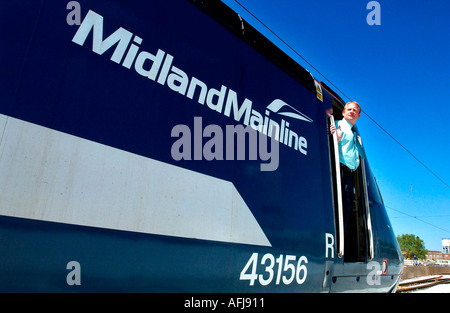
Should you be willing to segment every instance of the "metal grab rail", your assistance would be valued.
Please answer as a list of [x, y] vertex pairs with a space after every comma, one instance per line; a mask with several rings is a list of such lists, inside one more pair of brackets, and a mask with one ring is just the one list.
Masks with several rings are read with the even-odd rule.
[[[339, 258], [343, 257], [344, 253], [344, 231], [343, 208], [342, 194], [341, 185], [340, 165], [339, 156], [338, 145], [337, 134], [337, 130], [332, 134], [333, 138], [334, 152], [335, 163], [337, 191], [338, 213], [338, 231], [339, 235], [338, 256]], [[334, 126], [335, 122], [333, 115], [328, 115], [330, 121]]]

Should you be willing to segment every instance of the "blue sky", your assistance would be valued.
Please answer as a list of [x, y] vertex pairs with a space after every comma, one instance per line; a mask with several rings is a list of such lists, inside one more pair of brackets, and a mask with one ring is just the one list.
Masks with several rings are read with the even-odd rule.
[[[423, 239], [428, 250], [441, 250], [441, 238], [450, 238], [450, 186], [449, 138], [450, 102], [448, 93], [450, 82], [450, 25], [448, 21], [450, 2], [445, 0], [424, 1], [420, 0], [379, 0], [381, 25], [369, 26], [366, 19], [371, 10], [366, 9], [369, 0], [347, 0], [343, 1], [325, 0], [308, 1], [298, 0], [237, 0], [269, 27], [342, 91], [345, 95], [361, 104], [363, 111], [378, 123], [441, 179], [436, 178], [364, 114], [357, 122], [372, 170], [376, 177], [396, 235], [411, 233]], [[224, 2], [300, 64], [312, 73], [317, 80], [326, 80], [252, 17], [235, 0], [221, 0]]]

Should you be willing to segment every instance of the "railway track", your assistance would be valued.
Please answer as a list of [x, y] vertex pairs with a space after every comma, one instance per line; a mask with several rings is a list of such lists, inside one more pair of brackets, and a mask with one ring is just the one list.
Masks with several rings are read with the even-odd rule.
[[413, 291], [416, 290], [431, 287], [439, 284], [443, 284], [450, 283], [450, 275], [434, 275], [432, 276], [428, 276], [405, 280], [400, 282], [396, 291], [397, 293]]

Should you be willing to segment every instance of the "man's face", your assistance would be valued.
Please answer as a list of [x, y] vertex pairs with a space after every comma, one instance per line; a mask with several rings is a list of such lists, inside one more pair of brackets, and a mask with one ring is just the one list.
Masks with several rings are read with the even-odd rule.
[[352, 103], [347, 106], [347, 107], [342, 113], [344, 118], [353, 125], [357, 122], [356, 121], [360, 116], [359, 108], [356, 104]]

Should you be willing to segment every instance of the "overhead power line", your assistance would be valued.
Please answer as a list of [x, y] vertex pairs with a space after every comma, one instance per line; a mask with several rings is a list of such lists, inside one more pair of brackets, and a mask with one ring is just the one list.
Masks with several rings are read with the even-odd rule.
[[421, 219], [416, 216], [411, 215], [401, 211], [393, 208], [389, 206], [385, 205], [385, 207], [389, 209], [405, 215], [411, 218], [413, 218], [424, 223], [429, 225], [435, 228], [445, 232], [450, 233], [450, 231], [442, 228], [433, 224], [428, 222]]
[[435, 218], [450, 217], [450, 215], [423, 215], [421, 216], [406, 216], [404, 217], [400, 216], [390, 217], [391, 219], [394, 218], [419, 218], [417, 217], [424, 218]]
[[[241, 7], [256, 20], [271, 33], [287, 47], [305, 62], [321, 76], [332, 86], [338, 91], [346, 98], [351, 101], [350, 97], [348, 96], [334, 84], [323, 74], [309, 62], [298, 52], [269, 27], [237, 0], [233, 0]], [[376, 125], [392, 139], [409, 154], [420, 164], [428, 171], [440, 181], [448, 188], [450, 188], [450, 186], [432, 170], [420, 160], [410, 151], [385, 129], [377, 122], [366, 112], [363, 109], [362, 112]]]
[[440, 181], [448, 188], [450, 188], [450, 186], [433, 171], [420, 160], [411, 152], [394, 137], [377, 122], [367, 113], [363, 110], [361, 111], [371, 120], [384, 132], [399, 145], [409, 154], [427, 170], [433, 175]]
[[408, 182], [396, 181], [380, 180], [376, 179], [378, 184], [383, 183], [389, 184], [406, 185], [410, 186], [410, 188], [416, 187], [415, 188], [419, 187], [424, 188], [445, 188], [445, 186], [439, 185], [430, 184], [412, 183]]

